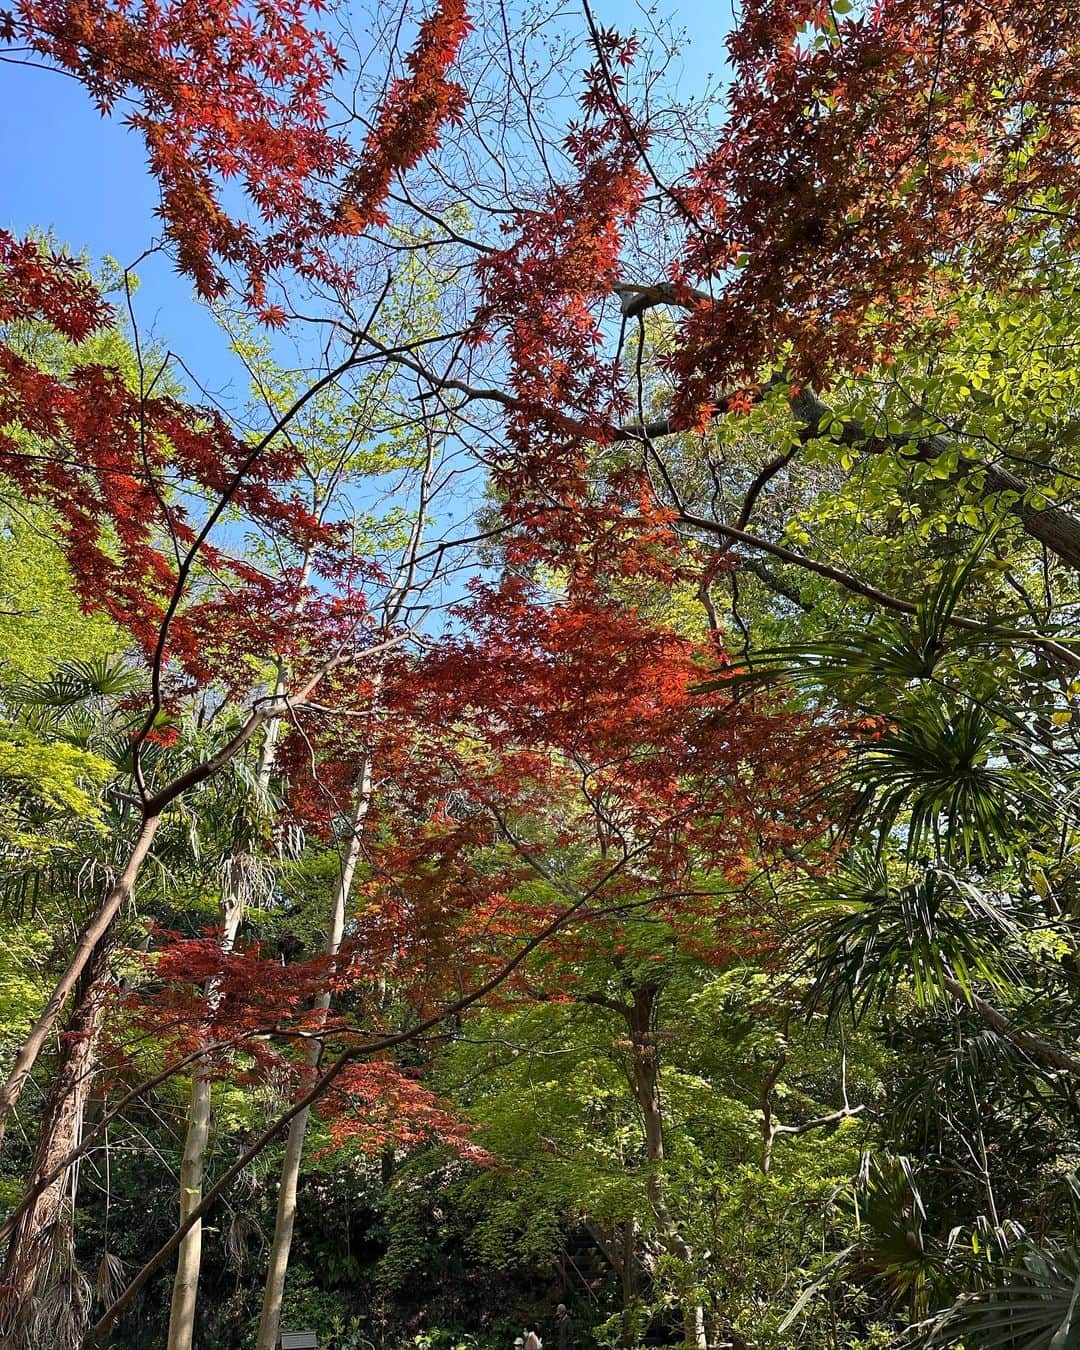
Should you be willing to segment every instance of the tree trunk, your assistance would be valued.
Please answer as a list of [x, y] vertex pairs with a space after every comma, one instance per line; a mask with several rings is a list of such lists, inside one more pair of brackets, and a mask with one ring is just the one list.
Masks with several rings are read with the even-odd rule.
[[635, 988], [632, 1005], [627, 1013], [631, 1036], [633, 1079], [636, 1099], [642, 1116], [645, 1153], [650, 1169], [647, 1190], [650, 1202], [659, 1214], [667, 1215], [660, 1170], [664, 1157], [663, 1121], [659, 1097], [659, 1068], [654, 1021], [660, 986], [648, 984]]
[[[200, 1059], [193, 1070], [186, 1135], [180, 1173], [179, 1221], [182, 1226], [202, 1201], [206, 1151], [208, 1146], [211, 1120], [211, 1080], [209, 1063]], [[202, 1223], [198, 1219], [185, 1234], [178, 1250], [170, 1312], [167, 1350], [191, 1350], [193, 1338], [202, 1249]], [[281, 728], [281, 719], [276, 717], [268, 720], [257, 764], [256, 779], [260, 794], [268, 791]], [[229, 953], [234, 946], [243, 916], [243, 900], [233, 890], [225, 889], [222, 895], [222, 952]], [[281, 698], [285, 690], [284, 664], [279, 662], [275, 681], [274, 698]], [[212, 983], [207, 990], [208, 1001], [212, 1006], [217, 996]], [[305, 583], [310, 563], [306, 559], [304, 570]]]
[[787, 1047], [790, 1023], [790, 1012], [785, 1015], [783, 1024], [781, 1048], [763, 1083], [759, 1098], [760, 1109], [762, 1114], [762, 1133], [763, 1143], [761, 1167], [763, 1175], [768, 1175], [771, 1169], [774, 1146], [778, 1131], [778, 1125], [773, 1108], [773, 1098], [776, 1087], [788, 1061]]
[[[200, 1064], [192, 1074], [188, 1120], [180, 1171], [180, 1192], [179, 1207], [180, 1223], [184, 1222], [202, 1198], [204, 1162], [209, 1135], [211, 1100], [211, 1082], [204, 1065]], [[170, 1350], [189, 1350], [192, 1345], [198, 1281], [201, 1267], [202, 1227], [199, 1220], [185, 1235], [178, 1252], [177, 1269], [173, 1285], [167, 1345]]]
[[155, 815], [144, 820], [120, 877], [109, 891], [100, 907], [81, 931], [67, 968], [55, 986], [35, 1025], [21, 1046], [7, 1080], [0, 1090], [0, 1143], [2, 1143], [7, 1123], [42, 1047], [59, 1017], [69, 996], [79, 982], [88, 964], [97, 955], [123, 905], [131, 898], [138, 873], [151, 845], [160, 817]]
[[[193, 1070], [188, 1119], [180, 1172], [179, 1219], [181, 1225], [202, 1200], [205, 1156], [209, 1140], [211, 1113], [211, 1083], [210, 1064], [200, 1059]], [[171, 1302], [167, 1350], [191, 1350], [202, 1252], [202, 1224], [200, 1219], [186, 1232], [179, 1248]], [[235, 893], [222, 896], [223, 926], [221, 945], [223, 952], [228, 953], [234, 946], [244, 908]], [[207, 991], [208, 1001], [213, 1004], [217, 992], [212, 985]]]
[[704, 1309], [700, 1302], [690, 1301], [684, 1305], [684, 1338], [686, 1345], [696, 1350], [708, 1350], [708, 1344], [706, 1332]]
[[[297, 1187], [309, 1112], [306, 1108], [290, 1122], [280, 1175], [274, 1234], [270, 1251], [256, 1350], [275, 1350], [278, 1340], [280, 1315], [295, 1220]], [[347, 902], [361, 850], [364, 825], [371, 801], [371, 779], [370, 758], [364, 757], [356, 785], [350, 831], [335, 890], [325, 946], [328, 955], [336, 955], [343, 937]], [[314, 1037], [308, 1045], [306, 1056], [308, 1069], [315, 1070], [321, 1057], [323, 1042]], [[330, 991], [323, 991], [315, 1002], [316, 1011], [324, 1014], [330, 1009]]]
[[[99, 944], [79, 977], [69, 1023], [60, 1043], [60, 1056], [41, 1115], [39, 1135], [27, 1181], [28, 1188], [50, 1173], [81, 1141], [85, 1109], [93, 1079], [102, 1008], [110, 986], [107, 944]], [[0, 1307], [0, 1343], [14, 1346], [27, 1336], [35, 1295], [46, 1287], [51, 1258], [61, 1259], [71, 1242], [76, 1168], [69, 1167], [47, 1186], [21, 1217], [12, 1235], [5, 1264], [3, 1301]]]

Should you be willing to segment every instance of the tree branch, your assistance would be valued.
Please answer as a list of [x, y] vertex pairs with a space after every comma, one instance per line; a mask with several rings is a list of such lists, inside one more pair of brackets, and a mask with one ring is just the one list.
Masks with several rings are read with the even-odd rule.
[[972, 1008], [988, 1025], [1038, 1063], [1075, 1075], [1080, 1075], [1080, 1060], [1067, 1051], [1034, 1033], [1015, 1026], [1006, 1015], [951, 976], [945, 974], [944, 981], [946, 988], [956, 999]]
[[799, 1136], [820, 1128], [824, 1128], [859, 1114], [865, 1110], [865, 1105], [861, 1104], [853, 1107], [845, 1107], [798, 1125], [790, 1125], [780, 1124], [773, 1126], [773, 1134], [778, 1135]]

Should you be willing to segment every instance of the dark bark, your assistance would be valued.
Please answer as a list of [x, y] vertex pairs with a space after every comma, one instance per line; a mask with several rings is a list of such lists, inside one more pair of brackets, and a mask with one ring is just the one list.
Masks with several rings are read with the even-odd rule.
[[[60, 1039], [59, 1060], [51, 1077], [41, 1117], [38, 1138], [26, 1184], [31, 1188], [52, 1174], [80, 1144], [85, 1110], [95, 1076], [96, 1052], [102, 1009], [110, 987], [107, 946], [100, 943], [79, 979], [66, 1028]], [[69, 1163], [43, 1188], [34, 1202], [23, 1212], [11, 1236], [5, 1265], [3, 1294], [0, 1303], [0, 1336], [5, 1344], [18, 1344], [28, 1331], [35, 1295], [43, 1291], [52, 1256], [72, 1241], [75, 1168]]]
[[[693, 1253], [677, 1228], [667, 1205], [663, 1174], [665, 1153], [663, 1115], [659, 1087], [660, 1067], [655, 1023], [661, 987], [658, 983], [645, 982], [632, 989], [632, 1003], [624, 1009], [630, 1033], [632, 1080], [643, 1125], [645, 1159], [648, 1167], [646, 1187], [649, 1202], [659, 1222], [663, 1243], [670, 1253], [686, 1264], [692, 1261]], [[703, 1309], [696, 1299], [688, 1298], [683, 1305], [685, 1342], [694, 1350], [708, 1350]]]
[[71, 994], [79, 985], [85, 970], [107, 951], [109, 932], [118, 913], [131, 898], [139, 870], [150, 848], [160, 817], [152, 816], [145, 819], [133, 845], [124, 869], [99, 908], [81, 931], [67, 968], [55, 986], [35, 1025], [21, 1046], [10, 1073], [0, 1092], [0, 1143], [8, 1120], [16, 1104], [39, 1053], [61, 1014]]

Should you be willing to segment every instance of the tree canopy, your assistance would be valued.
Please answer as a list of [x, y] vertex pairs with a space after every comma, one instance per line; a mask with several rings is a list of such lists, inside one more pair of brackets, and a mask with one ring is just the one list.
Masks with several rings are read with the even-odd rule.
[[[283, 1328], [313, 1327], [326, 1347], [497, 1350], [533, 1325], [555, 1347], [1062, 1349], [1080, 1343], [1080, 880], [1078, 823], [1080, 364], [1077, 360], [1080, 50], [1073, 7], [879, 0], [747, 0], [733, 17], [720, 84], [680, 88], [671, 16], [607, 28], [590, 0], [553, 11], [530, 0], [372, 4], [19, 0], [0, 16], [0, 57], [82, 85], [90, 107], [139, 138], [159, 199], [155, 236], [130, 266], [83, 255], [62, 219], [0, 237], [0, 1338], [11, 1347], [279, 1347]], [[139, 308], [138, 266], [162, 254], [225, 335], [231, 366], [208, 370]]]

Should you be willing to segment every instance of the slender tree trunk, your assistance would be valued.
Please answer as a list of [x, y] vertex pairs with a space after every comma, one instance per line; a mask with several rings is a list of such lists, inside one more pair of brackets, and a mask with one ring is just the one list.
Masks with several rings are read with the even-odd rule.
[[771, 1169], [774, 1146], [779, 1127], [773, 1108], [773, 1098], [776, 1087], [788, 1061], [788, 1052], [787, 1048], [790, 1025], [790, 1013], [786, 1013], [783, 1022], [781, 1047], [775, 1061], [764, 1081], [760, 1093], [759, 1100], [762, 1117], [762, 1132], [763, 1144], [761, 1168], [763, 1175], [768, 1175]]
[[36, 1023], [19, 1050], [10, 1073], [0, 1092], [0, 1144], [3, 1139], [7, 1123], [40, 1051], [87, 966], [106, 937], [123, 905], [131, 898], [138, 873], [151, 845], [161, 817], [152, 816], [144, 820], [120, 877], [107, 894], [103, 903], [81, 931], [68, 966], [56, 985]]
[[705, 1321], [704, 1308], [698, 1301], [688, 1301], [684, 1306], [684, 1339], [686, 1344], [696, 1350], [708, 1350], [708, 1344]]
[[[209, 1062], [201, 1060], [196, 1063], [192, 1076], [189, 1112], [180, 1172], [179, 1219], [181, 1225], [202, 1201], [205, 1156], [209, 1140], [211, 1116], [211, 1075]], [[171, 1303], [167, 1350], [191, 1350], [202, 1252], [202, 1224], [200, 1219], [185, 1234], [179, 1249]], [[244, 908], [238, 896], [233, 893], [222, 896], [223, 917], [222, 950], [227, 954], [234, 946]], [[213, 1003], [217, 992], [211, 987], [207, 992], [208, 1000]]]
[[647, 1189], [650, 1202], [659, 1214], [667, 1217], [660, 1171], [664, 1158], [664, 1132], [659, 1096], [659, 1066], [653, 1021], [659, 992], [658, 985], [646, 984], [635, 989], [632, 1006], [628, 1010], [628, 1019], [631, 1035], [634, 1089], [643, 1123], [645, 1154], [650, 1167]]
[[[202, 1201], [206, 1151], [208, 1147], [211, 1121], [211, 1076], [208, 1061], [200, 1059], [193, 1070], [186, 1132], [180, 1172], [179, 1221], [182, 1226]], [[185, 1234], [178, 1251], [171, 1303], [167, 1350], [192, 1350], [202, 1250], [202, 1222], [198, 1219]], [[257, 764], [257, 783], [260, 794], [268, 792], [281, 728], [281, 718], [268, 720]], [[233, 949], [243, 916], [242, 897], [227, 886], [222, 895], [222, 951], [228, 953]], [[275, 680], [274, 697], [282, 698], [285, 688], [284, 663], [279, 661]], [[216, 1000], [216, 989], [212, 983], [206, 991], [211, 1007]], [[306, 582], [309, 564], [306, 560], [303, 577]]]
[[[280, 1315], [295, 1220], [297, 1188], [309, 1112], [306, 1108], [291, 1121], [287, 1137], [279, 1182], [274, 1234], [270, 1251], [256, 1350], [275, 1350], [278, 1340]], [[350, 831], [335, 890], [325, 946], [328, 955], [336, 955], [343, 937], [347, 902], [361, 851], [364, 825], [371, 802], [371, 759], [365, 755], [356, 783]], [[322, 1052], [322, 1040], [313, 1037], [306, 1050], [307, 1066], [316, 1069]], [[323, 991], [315, 1002], [316, 1011], [324, 1014], [330, 1009], [330, 991]]]
[[[211, 1081], [204, 1065], [199, 1064], [192, 1075], [188, 1120], [180, 1171], [180, 1192], [179, 1209], [180, 1223], [185, 1221], [202, 1198], [205, 1153], [209, 1136], [211, 1101]], [[173, 1285], [167, 1345], [170, 1350], [191, 1350], [198, 1285], [201, 1264], [202, 1240], [202, 1223], [198, 1220], [185, 1235], [178, 1252], [177, 1269]]]
[[[81, 1141], [85, 1109], [92, 1084], [102, 1008], [110, 986], [107, 944], [99, 944], [83, 971], [76, 988], [72, 1014], [61, 1044], [59, 1065], [50, 1082], [48, 1095], [41, 1116], [39, 1135], [27, 1181], [28, 1188], [49, 1174]], [[70, 1166], [57, 1176], [22, 1215], [10, 1240], [3, 1278], [4, 1290], [0, 1311], [0, 1344], [15, 1345], [26, 1335], [35, 1295], [44, 1286], [51, 1257], [71, 1240], [75, 1168]]]

